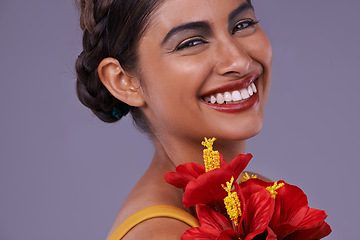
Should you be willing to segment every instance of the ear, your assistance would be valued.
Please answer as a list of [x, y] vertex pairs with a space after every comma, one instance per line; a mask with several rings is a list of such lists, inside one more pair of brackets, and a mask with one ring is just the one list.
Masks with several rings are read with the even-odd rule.
[[139, 79], [129, 76], [124, 70], [121, 66], [118, 60], [109, 57], [102, 60], [98, 66], [98, 75], [100, 79], [103, 84], [114, 97], [127, 104], [131, 106], [138, 107], [142, 106], [145, 103], [142, 90]]

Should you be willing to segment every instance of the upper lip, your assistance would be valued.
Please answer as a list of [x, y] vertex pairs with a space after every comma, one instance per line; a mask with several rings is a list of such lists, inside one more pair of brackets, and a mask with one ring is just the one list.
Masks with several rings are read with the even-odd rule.
[[212, 95], [218, 93], [223, 93], [229, 91], [239, 90], [247, 87], [251, 85], [260, 75], [261, 74], [252, 74], [243, 78], [218, 87], [212, 89], [202, 94], [203, 97], [206, 96]]

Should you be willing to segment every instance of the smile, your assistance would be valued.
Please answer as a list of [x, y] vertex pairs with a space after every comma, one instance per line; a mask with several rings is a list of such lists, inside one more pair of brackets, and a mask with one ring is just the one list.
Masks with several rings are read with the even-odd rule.
[[259, 77], [259, 74], [253, 74], [239, 81], [235, 81], [231, 83], [215, 88], [205, 94], [201, 98], [201, 102], [207, 106], [217, 111], [227, 113], [235, 113], [245, 111], [256, 106], [259, 101], [259, 95], [258, 88], [256, 83]]
[[213, 94], [203, 97], [203, 99], [206, 103], [217, 104], [234, 104], [244, 102], [247, 100], [256, 93], [257, 93], [257, 89], [254, 83], [251, 83], [250, 86], [238, 90], [230, 91], [226, 91], [222, 93], [219, 93]]

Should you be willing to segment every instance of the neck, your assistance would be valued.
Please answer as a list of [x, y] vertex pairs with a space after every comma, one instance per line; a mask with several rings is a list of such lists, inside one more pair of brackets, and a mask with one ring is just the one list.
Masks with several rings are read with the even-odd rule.
[[[180, 140], [172, 137], [162, 138], [154, 138], [153, 139], [155, 150], [153, 161], [155, 161], [159, 164], [168, 168], [168, 171], [174, 171], [176, 166], [186, 163], [191, 162], [197, 163], [203, 166], [203, 151], [204, 147], [200, 144], [203, 139], [194, 139]], [[218, 150], [223, 156], [226, 161], [230, 162], [237, 154], [245, 152], [246, 141], [231, 141], [217, 140], [214, 144], [214, 150]]]

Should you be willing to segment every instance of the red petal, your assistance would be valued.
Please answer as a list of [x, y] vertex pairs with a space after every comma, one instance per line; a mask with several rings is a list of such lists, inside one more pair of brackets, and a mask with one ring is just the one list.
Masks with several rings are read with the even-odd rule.
[[225, 168], [229, 165], [228, 164], [223, 158], [223, 155], [219, 153], [220, 163], [220, 168]]
[[295, 226], [288, 224], [281, 224], [283, 225], [278, 225], [274, 230], [274, 231], [279, 239], [282, 239], [292, 234], [298, 230], [299, 228], [296, 226]]
[[[306, 236], [311, 236], [320, 230], [316, 230], [324, 225], [329, 226], [324, 221], [327, 216], [324, 211], [316, 209], [309, 208], [307, 198], [301, 189], [295, 186], [284, 183], [286, 184], [278, 190], [277, 189], [278, 195], [276, 196], [275, 207], [275, 211], [272, 219], [270, 225], [279, 239], [287, 238], [285, 239], [317, 239], [315, 238], [303, 237]], [[327, 227], [324, 232], [329, 234]]]
[[[293, 185], [285, 183], [285, 185], [279, 189], [277, 191], [275, 207], [274, 215], [270, 225], [271, 228], [274, 229], [276, 234], [279, 235], [276, 231], [276, 225], [283, 224], [290, 224], [296, 226], [302, 221], [306, 214], [308, 207], [308, 202], [306, 196], [301, 189]], [[278, 182], [283, 182], [282, 180]]]
[[226, 217], [210, 208], [210, 207], [204, 204], [198, 204], [196, 208], [199, 220], [201, 227], [197, 228], [192, 228], [186, 231], [182, 237], [181, 240], [196, 239], [210, 239], [225, 240], [229, 240], [238, 239], [235, 232], [232, 228], [232, 224]]
[[240, 232], [244, 233], [246, 237], [248, 234], [250, 237], [254, 237], [264, 232], [267, 228], [272, 216], [274, 208], [275, 202], [267, 190], [264, 187], [262, 190], [254, 193], [255, 194], [250, 195], [249, 199], [246, 199], [245, 204], [246, 208], [244, 210], [242, 220], [242, 224], [238, 226], [240, 226]]
[[204, 204], [198, 204], [200, 205], [196, 205], [196, 209], [200, 225], [203, 227], [214, 228], [220, 230], [220, 231], [225, 230], [232, 229], [232, 225], [230, 221], [224, 216], [216, 211], [212, 209], [208, 206]]
[[221, 184], [226, 184], [227, 181], [230, 181], [232, 174], [231, 172], [220, 168], [221, 169], [216, 169], [206, 173], [200, 176], [196, 179], [188, 183], [185, 189], [185, 192], [183, 196], [183, 201], [184, 207], [190, 207], [199, 204], [204, 203], [204, 204], [218, 201], [223, 199], [226, 195], [226, 191], [222, 188]]
[[325, 220], [327, 216], [325, 212], [325, 211], [317, 209], [309, 208], [305, 216], [299, 224], [299, 227], [304, 228], [312, 228], [319, 225]]
[[326, 236], [330, 234], [331, 230], [328, 224], [324, 222], [324, 221], [327, 216], [324, 211], [316, 209], [309, 208], [308, 212], [303, 220], [299, 224], [295, 226], [288, 224], [284, 224], [277, 226], [276, 231], [277, 235], [282, 238], [284, 237], [292, 239], [319, 239]]
[[218, 236], [217, 240], [237, 240], [239, 239], [236, 234], [232, 229], [228, 229], [230, 230], [226, 230], [221, 232], [219, 238]]
[[190, 181], [195, 179], [202, 174], [205, 173], [205, 168], [202, 166], [198, 164], [192, 163], [185, 163], [187, 164], [183, 164], [176, 167], [176, 172], [169, 172], [163, 175], [166, 182], [176, 187], [181, 189], [185, 189], [186, 186]]
[[220, 231], [215, 229], [202, 227], [192, 227], [194, 228], [187, 229], [183, 235], [182, 234], [181, 240], [214, 240], [218, 239], [218, 238], [221, 233]]
[[322, 224], [315, 228], [303, 230], [299, 230], [294, 232], [294, 233], [287, 236], [286, 235], [286, 240], [305, 240], [303, 239], [310, 240], [315, 240], [323, 238], [327, 236], [331, 233], [331, 229], [329, 225], [327, 223], [323, 222]]
[[254, 235], [250, 235], [246, 236], [244, 240], [260, 239], [271, 240], [278, 240], [277, 236], [274, 233], [269, 227], [267, 227], [264, 232], [255, 236]]
[[329, 235], [332, 231], [329, 225], [325, 222], [324, 221], [321, 225], [314, 230], [314, 234], [310, 237], [313, 239], [320, 239], [325, 237]]
[[241, 173], [246, 167], [253, 156], [251, 156], [253, 155], [249, 153], [247, 154], [238, 154], [230, 163], [227, 167], [227, 168], [235, 173], [234, 177], [236, 180]]
[[186, 174], [182, 174], [177, 172], [169, 172], [163, 175], [166, 182], [172, 185], [177, 188], [184, 189], [189, 182], [194, 179], [194, 177], [190, 175]]
[[264, 181], [259, 179], [250, 179], [248, 180], [240, 183], [239, 186], [241, 187], [241, 191], [245, 199], [248, 199], [251, 195], [264, 189], [268, 186], [272, 186], [273, 184], [274, 183]]
[[267, 227], [268, 236], [267, 236], [266, 240], [278, 240], [277, 236], [276, 235], [272, 230], [271, 228]]
[[176, 171], [179, 172], [183, 173], [187, 173], [191, 175], [196, 178], [202, 174], [206, 173], [205, 172], [205, 167], [195, 163], [190, 163], [182, 164], [176, 167]]

